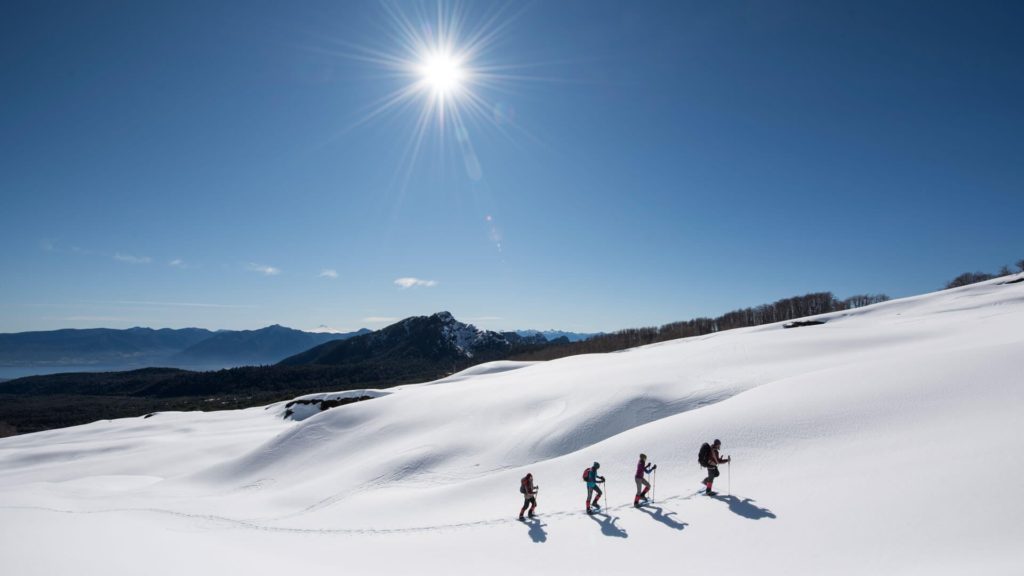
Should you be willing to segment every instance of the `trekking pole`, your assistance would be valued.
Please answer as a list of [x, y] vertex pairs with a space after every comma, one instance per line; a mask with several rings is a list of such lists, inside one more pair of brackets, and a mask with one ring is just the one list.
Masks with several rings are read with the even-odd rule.
[[728, 469], [728, 496], [732, 497], [731, 496], [731, 456], [728, 463], [729, 464]]
[[657, 469], [655, 468], [652, 475], [651, 501], [653, 503], [655, 498], [656, 490], [656, 473]]

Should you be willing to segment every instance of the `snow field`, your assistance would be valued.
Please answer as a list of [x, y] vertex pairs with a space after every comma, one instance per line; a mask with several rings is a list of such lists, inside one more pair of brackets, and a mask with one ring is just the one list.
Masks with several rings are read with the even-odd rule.
[[[236, 412], [158, 414], [0, 440], [0, 559], [17, 574], [91, 573], [134, 574], [142, 564], [155, 574], [232, 572], [262, 574], [290, 571], [365, 574], [516, 572], [563, 574], [635, 572], [640, 567], [736, 574], [901, 574], [1023, 573], [1024, 500], [1015, 494], [1024, 476], [1024, 402], [1019, 369], [1024, 349], [1024, 284], [1003, 285], [996, 281], [819, 317], [827, 324], [788, 330], [772, 325], [665, 343], [613, 354], [580, 356], [546, 363], [485, 365], [435, 383], [399, 387], [380, 397], [315, 414], [297, 423], [283, 420], [284, 403]], [[716, 499], [695, 495], [704, 472], [695, 462], [699, 444], [718, 437], [735, 460], [731, 469], [723, 466]], [[641, 450], [659, 465], [655, 506], [644, 510], [632, 509], [633, 473]], [[586, 490], [579, 474], [595, 460], [601, 461], [612, 509], [592, 518], [582, 513]], [[538, 521], [525, 524], [514, 519], [522, 503], [517, 481], [530, 470], [540, 486]], [[62, 542], [62, 555], [46, 554], [54, 542]]]

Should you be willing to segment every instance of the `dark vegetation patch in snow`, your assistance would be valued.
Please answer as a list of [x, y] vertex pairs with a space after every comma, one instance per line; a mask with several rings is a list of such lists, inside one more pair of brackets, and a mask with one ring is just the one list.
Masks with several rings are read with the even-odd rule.
[[786, 329], [801, 327], [820, 325], [825, 324], [825, 321], [817, 320], [806, 320], [802, 321], [797, 321], [785, 323], [783, 327]]
[[1024, 282], [1024, 277], [1023, 277], [1012, 280], [1001, 283], [1003, 285], [1021, 283], [1019, 282]]
[[294, 413], [292, 407], [296, 405], [317, 405], [321, 412], [337, 407], [362, 401], [371, 399], [374, 397], [365, 395], [363, 396], [324, 400], [320, 399], [300, 400], [294, 400], [286, 404], [286, 410], [282, 418], [289, 419]]
[[153, 413], [149, 413], [143, 416], [143, 419], [147, 419], [151, 417], [156, 415], [156, 413], [154, 411]]

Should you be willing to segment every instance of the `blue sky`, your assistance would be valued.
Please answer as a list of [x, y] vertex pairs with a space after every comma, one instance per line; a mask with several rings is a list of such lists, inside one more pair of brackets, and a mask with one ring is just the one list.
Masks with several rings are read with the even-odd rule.
[[502, 75], [472, 89], [481, 114], [463, 108], [463, 137], [431, 120], [417, 154], [409, 153], [427, 94], [368, 119], [379, 99], [418, 80], [363, 57], [370, 53], [412, 58], [397, 41], [396, 12], [426, 32], [437, 4], [358, 2], [9, 2], [0, 7], [0, 332], [107, 326], [255, 328], [275, 323], [296, 327], [378, 328], [395, 319], [445, 310], [485, 328], [595, 331], [672, 322], [817, 290], [902, 296], [935, 290], [960, 272], [996, 269], [1024, 258], [1019, 222], [1024, 210], [1024, 34], [1024, 5], [1012, 2], [595, 2], [589, 0], [508, 5], [473, 2], [445, 9], [461, 16], [463, 41], [482, 29], [494, 39], [464, 65]]

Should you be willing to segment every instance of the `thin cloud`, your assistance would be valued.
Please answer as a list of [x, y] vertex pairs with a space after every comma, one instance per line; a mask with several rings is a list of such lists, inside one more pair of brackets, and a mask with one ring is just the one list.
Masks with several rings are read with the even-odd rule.
[[136, 256], [128, 254], [124, 254], [119, 252], [114, 255], [114, 259], [120, 261], [125, 262], [131, 264], [148, 264], [152, 262], [152, 258], [145, 256]]
[[403, 277], [395, 280], [394, 284], [398, 286], [402, 289], [407, 289], [415, 287], [434, 287], [439, 283], [433, 280], [425, 280], [412, 277]]
[[111, 301], [93, 302], [91, 303], [125, 306], [164, 307], [212, 308], [225, 309], [251, 309], [259, 307], [252, 305], [246, 305], [211, 303], [183, 302], [145, 301], [123, 300]]
[[183, 269], [187, 267], [186, 263], [181, 259], [174, 259], [169, 262], [168, 265], [172, 267], [179, 268]]
[[250, 263], [247, 267], [247, 270], [257, 272], [262, 274], [266, 276], [275, 276], [281, 274], [281, 270], [275, 267], [267, 265], [262, 265], [254, 263]]
[[334, 279], [338, 277], [337, 271], [332, 269], [323, 269], [318, 277], [329, 278]]
[[63, 318], [64, 321], [71, 322], [100, 322], [123, 323], [129, 323], [133, 321], [132, 319], [120, 317], [106, 316], [75, 315], [77, 316], [68, 316]]

